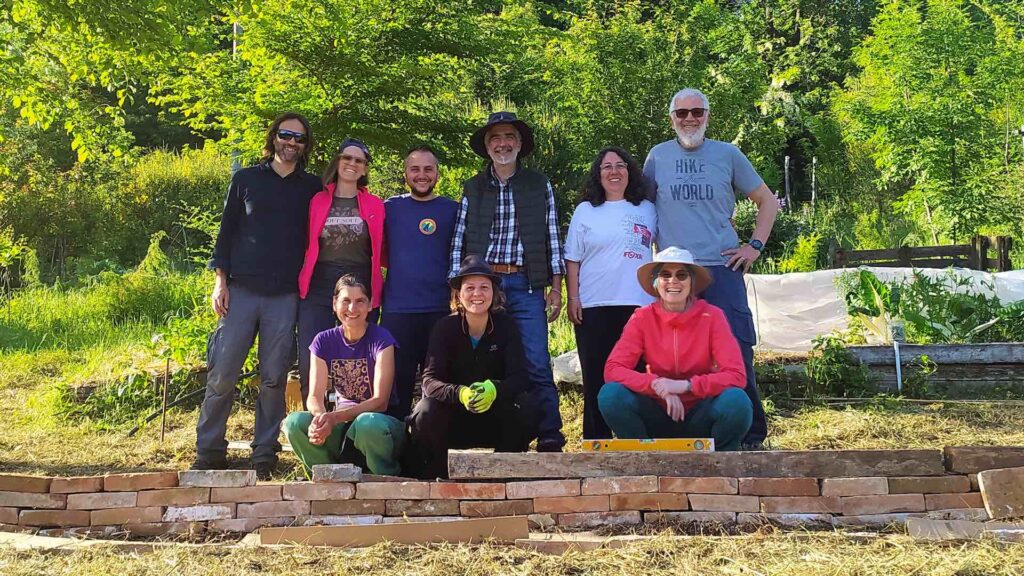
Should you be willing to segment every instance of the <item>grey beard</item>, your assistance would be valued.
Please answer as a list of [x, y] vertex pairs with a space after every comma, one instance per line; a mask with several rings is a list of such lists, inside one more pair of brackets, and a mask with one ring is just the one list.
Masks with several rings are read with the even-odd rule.
[[688, 134], [677, 128], [676, 127], [675, 131], [680, 142], [685, 148], [695, 148], [704, 142], [704, 136], [707, 125], [703, 124], [696, 132]]

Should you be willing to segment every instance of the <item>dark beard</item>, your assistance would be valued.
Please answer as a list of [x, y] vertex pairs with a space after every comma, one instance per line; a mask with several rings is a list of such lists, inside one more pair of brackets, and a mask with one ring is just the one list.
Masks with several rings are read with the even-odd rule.
[[409, 189], [411, 194], [418, 198], [424, 198], [430, 196], [434, 191], [436, 184], [430, 187], [425, 193], [421, 193], [411, 186]]

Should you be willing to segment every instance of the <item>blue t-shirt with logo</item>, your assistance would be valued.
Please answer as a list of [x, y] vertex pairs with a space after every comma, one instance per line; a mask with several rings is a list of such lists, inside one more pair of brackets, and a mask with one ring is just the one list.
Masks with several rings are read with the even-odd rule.
[[644, 174], [657, 184], [656, 202], [658, 233], [655, 241], [659, 251], [674, 245], [690, 251], [699, 265], [720, 266], [727, 262], [721, 251], [739, 246], [738, 237], [730, 219], [733, 215], [737, 193], [747, 196], [764, 183], [744, 154], [733, 144], [707, 139], [695, 150], [686, 150], [674, 139], [653, 146], [644, 164]]
[[439, 197], [426, 201], [415, 200], [408, 194], [390, 198], [385, 203], [385, 235], [388, 254], [388, 267], [383, 296], [383, 308], [386, 313], [423, 313], [449, 310], [449, 289], [447, 274], [453, 236], [459, 204], [451, 199]]

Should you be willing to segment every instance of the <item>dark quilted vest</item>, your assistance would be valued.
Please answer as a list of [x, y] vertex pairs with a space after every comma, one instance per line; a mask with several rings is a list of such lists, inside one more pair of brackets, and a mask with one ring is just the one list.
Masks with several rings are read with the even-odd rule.
[[[507, 182], [511, 187], [520, 236], [524, 249], [524, 259], [530, 286], [538, 289], [550, 285], [550, 252], [547, 233], [546, 212], [547, 179], [541, 173], [521, 167]], [[464, 182], [464, 194], [468, 201], [463, 256], [475, 254], [485, 258], [490, 242], [490, 234], [496, 210], [499, 191], [498, 185], [489, 177], [490, 166]]]

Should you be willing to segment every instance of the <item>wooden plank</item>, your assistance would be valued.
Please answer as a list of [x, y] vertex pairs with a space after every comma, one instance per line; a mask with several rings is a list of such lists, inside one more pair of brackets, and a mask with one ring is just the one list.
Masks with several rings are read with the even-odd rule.
[[744, 477], [819, 477], [924, 476], [945, 474], [941, 453], [937, 450], [831, 450], [827, 451], [772, 451], [750, 452], [667, 452], [551, 453], [540, 454], [465, 452], [455, 451], [449, 452], [449, 474], [452, 479], [540, 479], [601, 477], [630, 475]]
[[421, 544], [447, 542], [460, 543], [475, 543], [490, 539], [500, 542], [513, 542], [518, 539], [527, 538], [529, 534], [528, 521], [525, 516], [470, 519], [435, 522], [421, 522], [402, 524], [267, 528], [260, 528], [260, 545], [295, 544], [318, 546], [360, 547], [371, 546], [383, 541], [388, 541], [405, 544]]
[[978, 473], [987, 470], [1020, 467], [1024, 466], [1024, 446], [971, 446], [967, 447], [946, 447], [944, 450], [945, 466], [951, 472], [966, 474]]
[[[931, 360], [938, 364], [1015, 364], [1024, 363], [1024, 343], [992, 343], [988, 344], [944, 344], [926, 345], [904, 344], [900, 345], [901, 364], [908, 364], [923, 355], [928, 355]], [[847, 349], [853, 357], [865, 364], [894, 364], [894, 352], [892, 346], [851, 346]]]

